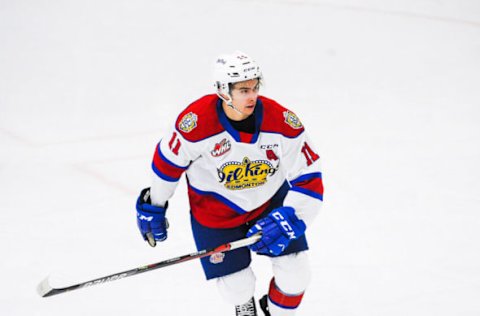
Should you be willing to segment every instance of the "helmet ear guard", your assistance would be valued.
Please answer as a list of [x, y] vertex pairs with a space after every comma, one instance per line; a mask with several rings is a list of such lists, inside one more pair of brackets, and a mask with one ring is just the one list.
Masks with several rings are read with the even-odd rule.
[[216, 94], [231, 107], [233, 108], [232, 99], [228, 86], [226, 87], [225, 83], [221, 83], [220, 81], [216, 81], [215, 84], [216, 90]]
[[[224, 93], [226, 88], [224, 83], [220, 82], [221, 81], [216, 81], [215, 83], [215, 87], [217, 91], [217, 93]], [[227, 92], [229, 92], [228, 90]]]

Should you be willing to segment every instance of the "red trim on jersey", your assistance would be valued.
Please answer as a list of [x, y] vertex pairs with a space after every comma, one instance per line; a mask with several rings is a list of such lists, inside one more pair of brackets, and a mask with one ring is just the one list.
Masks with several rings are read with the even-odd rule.
[[253, 138], [254, 134], [242, 132], [239, 131], [240, 138], [241, 142], [246, 143], [251, 143], [251, 142]]
[[156, 168], [163, 174], [167, 176], [172, 178], [179, 179], [185, 170], [184, 168], [179, 168], [169, 163], [162, 158], [159, 152], [160, 148], [159, 147], [161, 146], [157, 145], [153, 159], [153, 162]]
[[287, 109], [275, 101], [271, 99], [267, 98], [263, 96], [259, 96], [259, 98], [263, 104], [263, 119], [262, 124], [260, 128], [262, 132], [266, 132], [277, 133], [281, 134], [289, 138], [296, 138], [304, 131], [304, 127], [299, 128], [295, 129], [285, 121], [284, 112], [288, 111], [294, 113]]
[[188, 185], [188, 192], [191, 211], [195, 219], [202, 225], [211, 228], [231, 228], [239, 226], [247, 222], [254, 220], [264, 212], [270, 204], [270, 200], [254, 210], [245, 214], [240, 214], [222, 202], [210, 195], [202, 195], [198, 194]]
[[323, 195], [324, 191], [324, 189], [323, 182], [321, 178], [313, 178], [308, 180], [296, 183], [292, 186], [299, 187], [300, 187], [319, 194]]
[[[217, 134], [223, 132], [224, 129], [219, 120], [216, 110], [216, 104], [219, 98], [217, 95], [211, 94], [212, 95], [207, 95], [195, 101], [182, 111], [176, 120], [175, 127], [180, 134], [187, 140], [191, 142], [196, 142]], [[197, 116], [196, 125], [190, 132], [186, 132], [180, 129], [179, 126], [185, 115], [190, 113], [193, 113]]]
[[269, 298], [271, 302], [283, 308], [289, 309], [293, 309], [297, 308], [300, 304], [302, 300], [304, 293], [303, 293], [299, 295], [288, 295], [280, 291], [280, 290], [276, 285], [274, 279], [273, 277], [270, 283], [269, 294]]

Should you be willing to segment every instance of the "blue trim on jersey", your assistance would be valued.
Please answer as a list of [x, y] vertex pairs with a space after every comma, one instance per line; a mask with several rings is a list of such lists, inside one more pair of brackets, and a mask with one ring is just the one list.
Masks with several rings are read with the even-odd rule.
[[233, 137], [236, 142], [241, 142], [241, 140], [239, 132], [233, 128], [231, 124], [230, 124], [226, 115], [224, 111], [223, 110], [222, 104], [223, 100], [219, 98], [217, 102], [217, 113], [219, 120], [221, 124], [229, 134]]
[[185, 166], [185, 167], [180, 166], [174, 163], [164, 156], [162, 152], [161, 151], [161, 146], [160, 148], [161, 141], [160, 141], [157, 147], [157, 152], [158, 150], [159, 155], [163, 161], [164, 161], [168, 164], [176, 168], [180, 169], [187, 170], [189, 166]]
[[262, 123], [263, 119], [263, 104], [261, 100], [259, 99], [257, 99], [257, 103], [254, 111], [255, 119], [255, 132], [250, 143], [255, 144], [259, 136], [260, 132], [260, 127]]
[[155, 166], [154, 162], [152, 162], [152, 168], [156, 175], [162, 179], [169, 182], [176, 182], [181, 178], [175, 178], [168, 176], [164, 174]]
[[297, 184], [297, 183], [316, 178], [318, 178], [322, 179], [322, 173], [320, 172], [314, 172], [316, 173], [311, 173], [302, 175], [291, 181], [289, 182], [293, 185]]
[[298, 137], [304, 133], [306, 131], [304, 130], [301, 132], [296, 136], [292, 136], [292, 137], [285, 135], [281, 132], [273, 131], [261, 130], [261, 134], [262, 133], [279, 134], [286, 138], [293, 139], [297, 138]]
[[[223, 110], [222, 104], [223, 100], [219, 98], [217, 102], [217, 113], [219, 120], [221, 124], [229, 134], [233, 137], [236, 142], [241, 142], [240, 132], [233, 128], [233, 127], [228, 120], [227, 116]], [[260, 99], [257, 99], [256, 107], [254, 111], [255, 119], [255, 132], [252, 137], [250, 144], [254, 144], [258, 139], [260, 131], [260, 127], [263, 119], [263, 104]]]
[[283, 309], [293, 310], [298, 308], [298, 306], [296, 307], [291, 307], [279, 304], [271, 300], [269, 296], [268, 301], [269, 299], [269, 303], [271, 303]]
[[248, 212], [237, 205], [221, 195], [217, 193], [209, 191], [203, 191], [196, 188], [189, 184], [189, 187], [196, 193], [200, 195], [211, 195], [215, 198], [223, 203], [232, 209], [236, 212], [240, 214], [245, 214]]
[[323, 195], [307, 189], [295, 186], [290, 189], [291, 191], [295, 191], [306, 195], [319, 200], [323, 201]]

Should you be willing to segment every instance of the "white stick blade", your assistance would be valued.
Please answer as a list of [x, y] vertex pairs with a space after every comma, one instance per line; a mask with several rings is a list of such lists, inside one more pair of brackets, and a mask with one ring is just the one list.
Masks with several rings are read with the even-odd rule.
[[49, 279], [48, 277], [43, 280], [39, 284], [37, 287], [37, 292], [41, 297], [45, 297], [47, 294], [51, 292], [52, 288], [50, 285], [48, 279]]

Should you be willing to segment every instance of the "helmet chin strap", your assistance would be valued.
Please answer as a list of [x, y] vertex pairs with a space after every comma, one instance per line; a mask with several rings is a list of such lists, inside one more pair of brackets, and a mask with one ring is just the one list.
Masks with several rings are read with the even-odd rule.
[[243, 115], [243, 113], [237, 108], [233, 105], [233, 102], [232, 97], [228, 94], [227, 93], [228, 99], [225, 99], [218, 91], [217, 94], [227, 105], [228, 106], [238, 113]]

